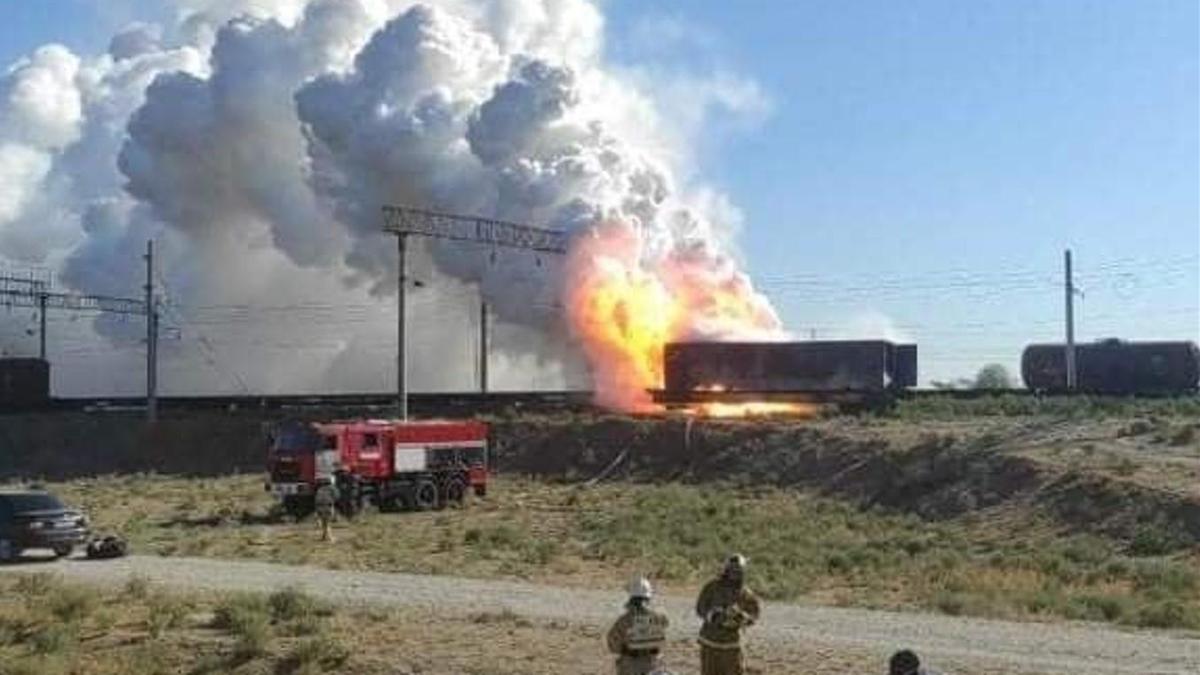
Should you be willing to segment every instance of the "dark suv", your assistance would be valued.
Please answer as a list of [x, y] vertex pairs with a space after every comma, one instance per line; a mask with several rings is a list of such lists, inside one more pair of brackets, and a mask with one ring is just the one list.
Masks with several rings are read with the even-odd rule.
[[86, 518], [77, 510], [66, 507], [55, 496], [39, 491], [0, 492], [0, 562], [15, 560], [23, 550], [36, 548], [52, 550], [57, 558], [69, 555], [75, 547], [83, 542], [88, 534]]

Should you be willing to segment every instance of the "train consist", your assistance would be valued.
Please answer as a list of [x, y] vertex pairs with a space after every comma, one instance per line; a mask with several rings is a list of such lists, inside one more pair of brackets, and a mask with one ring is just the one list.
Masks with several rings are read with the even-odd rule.
[[657, 402], [670, 406], [697, 403], [734, 403], [748, 401], [780, 401], [857, 403], [883, 399], [917, 385], [917, 345], [899, 344], [881, 340], [846, 340], [842, 341], [747, 342], [679, 342], [666, 345], [664, 351], [664, 388], [651, 393]]
[[[663, 357], [664, 387], [651, 392], [655, 401], [670, 408], [709, 403], [788, 402], [883, 403], [917, 387], [917, 345], [877, 340], [747, 342], [695, 341], [666, 344]], [[1200, 347], [1189, 341], [1125, 341], [1109, 339], [1076, 345], [1076, 387], [1068, 392], [1066, 372], [1066, 347], [1062, 344], [1033, 344], [1026, 346], [1021, 359], [1021, 377], [1028, 392], [1043, 394], [1075, 393], [1124, 396], [1190, 395], [1200, 391]], [[0, 358], [0, 412], [46, 409], [75, 410], [123, 410], [142, 406], [144, 398], [56, 399], [50, 396], [49, 363], [36, 358]], [[589, 408], [589, 391], [541, 392], [414, 394], [411, 398], [418, 414], [455, 417], [516, 408], [563, 411]], [[245, 409], [282, 410], [327, 407], [386, 409], [393, 404], [394, 394], [280, 395], [178, 397], [161, 399], [164, 409]]]
[[[1167, 395], [1195, 393], [1200, 385], [1200, 348], [1194, 342], [1180, 341], [1137, 342], [1109, 339], [1076, 345], [1076, 392], [1106, 395]], [[1048, 393], [1067, 393], [1066, 346], [1061, 344], [1031, 344], [1024, 349], [1021, 362], [1022, 379], [1029, 390]]]

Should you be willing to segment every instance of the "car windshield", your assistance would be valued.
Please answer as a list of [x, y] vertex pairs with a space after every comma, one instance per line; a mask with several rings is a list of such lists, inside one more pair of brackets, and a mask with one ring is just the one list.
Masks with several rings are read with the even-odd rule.
[[18, 513], [36, 511], [63, 510], [65, 506], [56, 498], [47, 494], [14, 494], [6, 497], [14, 513]]
[[277, 429], [274, 444], [274, 450], [279, 454], [301, 454], [313, 451], [320, 442], [317, 433], [310, 427], [306, 425], [286, 425]]

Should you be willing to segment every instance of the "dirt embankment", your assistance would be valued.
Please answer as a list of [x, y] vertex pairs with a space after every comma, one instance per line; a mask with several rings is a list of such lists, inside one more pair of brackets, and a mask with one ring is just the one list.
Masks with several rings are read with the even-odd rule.
[[[850, 418], [810, 422], [768, 421], [718, 422], [600, 416], [508, 417], [493, 419], [493, 448], [497, 470], [579, 482], [602, 476], [644, 481], [724, 482], [810, 489], [864, 505], [908, 512], [935, 521], [987, 509], [1019, 508], [1022, 515], [1038, 515], [1074, 528], [1132, 540], [1151, 526], [1163, 546], [1176, 547], [1200, 543], [1200, 495], [1104, 471], [1101, 462], [1053, 462], [1043, 448], [1118, 443], [1116, 425], [1098, 435], [1095, 424], [1039, 418], [923, 424]], [[248, 413], [209, 413], [166, 418], [151, 430], [134, 414], [62, 414], [0, 416], [0, 479], [39, 478], [59, 479], [100, 474], [142, 472], [204, 476], [262, 470], [265, 416]], [[1151, 461], [1152, 454], [1144, 451], [1137, 461]]]
[[934, 521], [988, 509], [1020, 509], [1025, 516], [1042, 516], [1069, 527], [1131, 540], [1152, 530], [1160, 546], [1175, 548], [1200, 543], [1200, 501], [1196, 495], [1116, 477], [1098, 466], [1057, 464], [1038, 458], [1049, 437], [1068, 444], [1074, 435], [1095, 440], [1088, 424], [1043, 420], [987, 425], [931, 425], [925, 430], [888, 423], [823, 422], [813, 423], [697, 422], [608, 418], [588, 424], [514, 421], [504, 425], [496, 441], [497, 464], [505, 470], [572, 480], [585, 480], [612, 473], [632, 480], [701, 482], [717, 480], [740, 484], [806, 488], [873, 507], [909, 512]]

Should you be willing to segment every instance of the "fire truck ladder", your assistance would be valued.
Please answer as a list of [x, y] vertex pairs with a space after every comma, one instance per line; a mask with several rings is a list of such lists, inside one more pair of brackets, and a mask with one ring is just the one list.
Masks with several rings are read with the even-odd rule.
[[[396, 235], [399, 259], [398, 272], [398, 340], [397, 363], [397, 405], [401, 419], [407, 419], [408, 409], [406, 310], [406, 241], [409, 236], [420, 236], [455, 241], [461, 241], [562, 255], [568, 251], [569, 236], [566, 232], [529, 226], [496, 219], [450, 214], [405, 206], [385, 205], [383, 211], [385, 224], [384, 231]], [[486, 393], [488, 389], [488, 351], [487, 347], [488, 315], [487, 304], [481, 293], [479, 328], [479, 361], [480, 391]]]

